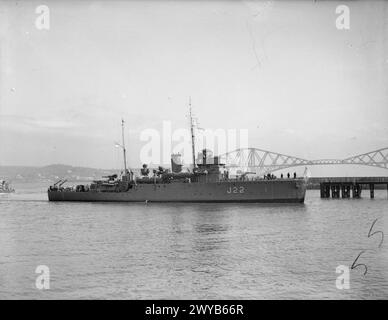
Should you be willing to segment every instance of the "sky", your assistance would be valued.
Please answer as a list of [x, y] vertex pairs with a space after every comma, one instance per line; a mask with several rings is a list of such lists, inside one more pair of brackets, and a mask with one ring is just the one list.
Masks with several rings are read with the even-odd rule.
[[[41, 166], [55, 163], [102, 168], [118, 168], [122, 162], [121, 149], [115, 148], [114, 141], [121, 141], [121, 118], [126, 120], [125, 134], [129, 165], [137, 167], [141, 164], [140, 153], [146, 142], [139, 139], [146, 130], [162, 130], [163, 120], [172, 124], [172, 130], [188, 127], [188, 105], [190, 96], [194, 114], [203, 128], [249, 130], [249, 146], [308, 159], [336, 158], [340, 159], [388, 146], [388, 3], [383, 1], [89, 1], [14, 1], [0, 0], [0, 165], [22, 165]], [[312, 175], [386, 175], [387, 170], [364, 167], [311, 167]], [[336, 6], [346, 4], [350, 11], [350, 28], [339, 30], [336, 26]], [[50, 11], [50, 29], [38, 29], [35, 23], [40, 14], [34, 11], [41, 5], [46, 5]]]

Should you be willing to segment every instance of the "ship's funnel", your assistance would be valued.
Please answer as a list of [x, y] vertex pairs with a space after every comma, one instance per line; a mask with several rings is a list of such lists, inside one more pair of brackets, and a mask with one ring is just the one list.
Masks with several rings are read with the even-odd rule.
[[182, 170], [182, 165], [183, 167], [181, 154], [177, 153], [178, 154], [172, 154], [171, 157], [171, 169], [173, 173], [180, 173]]

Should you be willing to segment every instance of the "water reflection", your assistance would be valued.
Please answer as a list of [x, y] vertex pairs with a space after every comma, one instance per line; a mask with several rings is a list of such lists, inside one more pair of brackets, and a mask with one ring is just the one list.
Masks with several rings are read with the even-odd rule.
[[[248, 299], [263, 298], [355, 298], [388, 297], [388, 254], [384, 247], [378, 248], [380, 239], [367, 236], [371, 223], [385, 211], [387, 205], [386, 192], [376, 192], [375, 200], [365, 199], [354, 201], [324, 201], [319, 198], [319, 192], [309, 191], [304, 205], [214, 204], [160, 204], [64, 203], [56, 204], [45, 202], [30, 201], [30, 194], [21, 200], [12, 197], [6, 201], [1, 200], [2, 216], [0, 223], [2, 245], [0, 250], [6, 260], [0, 267], [4, 285], [0, 297], [5, 296], [40, 298], [33, 286], [33, 272], [29, 279], [25, 276], [39, 264], [48, 264], [55, 274], [50, 292], [50, 298], [180, 298]], [[368, 274], [364, 277], [359, 270], [351, 270], [351, 290], [344, 292], [335, 288], [335, 267], [340, 264], [350, 265], [361, 248], [367, 250], [362, 262], [368, 264]], [[377, 230], [388, 230], [388, 222], [383, 216]]]

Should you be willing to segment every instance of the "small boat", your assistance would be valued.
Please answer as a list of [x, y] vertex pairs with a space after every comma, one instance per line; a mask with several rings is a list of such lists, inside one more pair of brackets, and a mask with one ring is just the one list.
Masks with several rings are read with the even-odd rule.
[[6, 180], [0, 180], [0, 193], [11, 193], [15, 192], [15, 191]]

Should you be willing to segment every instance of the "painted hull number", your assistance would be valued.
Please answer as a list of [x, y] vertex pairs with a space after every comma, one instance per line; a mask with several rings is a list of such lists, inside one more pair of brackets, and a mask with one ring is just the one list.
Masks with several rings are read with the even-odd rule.
[[236, 194], [241, 193], [239, 194], [245, 193], [245, 188], [242, 186], [238, 187], [236, 186], [231, 186], [227, 189], [227, 193], [230, 194]]

